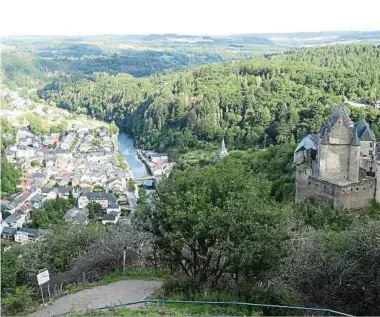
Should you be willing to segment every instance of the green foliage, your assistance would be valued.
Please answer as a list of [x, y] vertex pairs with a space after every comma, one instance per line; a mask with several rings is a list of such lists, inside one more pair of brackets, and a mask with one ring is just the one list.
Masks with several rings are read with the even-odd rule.
[[13, 143], [15, 135], [15, 130], [11, 123], [7, 118], [2, 117], [0, 118], [1, 130], [1, 179], [0, 186], [1, 198], [7, 197], [11, 195], [15, 192], [16, 188], [19, 183], [19, 179], [21, 174], [13, 165], [8, 162], [4, 152], [7, 146]]
[[[68, 83], [60, 81], [46, 87], [39, 95], [47, 100], [56, 102], [60, 106], [74, 110], [85, 108], [89, 114], [102, 119], [115, 121], [119, 126], [133, 134], [138, 147], [152, 148], [162, 151], [172, 147], [185, 151], [191, 148], [203, 148], [206, 143], [218, 144], [224, 135], [228, 149], [245, 149], [255, 147], [266, 147], [271, 144], [286, 144], [294, 142], [309, 133], [315, 133], [331, 110], [331, 106], [341, 101], [342, 93], [351, 100], [361, 99], [368, 100], [380, 99], [379, 72], [379, 48], [367, 45], [352, 44], [298, 50], [274, 56], [270, 56], [232, 64], [218, 64], [200, 67], [186, 71], [170, 73], [145, 79], [135, 79], [125, 75], [110, 76], [103, 74], [97, 74], [90, 80], [80, 80]], [[364, 116], [379, 136], [380, 115], [376, 109], [368, 108], [352, 110], [353, 117]]]
[[380, 261], [380, 256], [378, 244], [380, 223], [371, 221], [356, 221], [348, 231], [336, 232], [331, 232], [327, 229], [322, 231], [304, 231], [293, 242], [291, 248], [291, 257], [283, 268], [283, 273], [288, 283], [304, 295], [306, 304], [312, 303], [315, 305], [329, 307], [356, 315], [379, 315], [379, 300], [378, 291], [380, 286], [379, 271], [376, 264]]
[[128, 189], [131, 191], [135, 191], [136, 187], [136, 182], [132, 179], [134, 178], [130, 178], [128, 182]]
[[[161, 181], [152, 197], [150, 204], [142, 201], [136, 214], [135, 224], [153, 234], [162, 261], [173, 269], [204, 283], [217, 284], [223, 274], [234, 273], [245, 278], [257, 278], [267, 271], [276, 267], [280, 258], [285, 254], [284, 242], [287, 236], [287, 210], [270, 199], [271, 183], [263, 177], [255, 175], [243, 161], [235, 158], [229, 158], [217, 164], [201, 168], [194, 167], [181, 171], [176, 171], [173, 178]], [[154, 203], [153, 211], [149, 206]]]
[[5, 157], [4, 156], [1, 160], [1, 182], [0, 186], [1, 190], [1, 196], [2, 198], [7, 197], [14, 193], [18, 184], [19, 184], [19, 178], [21, 175], [20, 173], [12, 164], [8, 163]]
[[85, 316], [260, 316], [261, 314], [260, 310], [246, 307], [240, 307], [236, 305], [208, 305], [196, 304], [174, 303], [158, 303], [156, 304], [150, 304], [149, 306], [140, 308], [124, 308], [112, 310], [108, 312], [98, 312], [82, 315]]
[[64, 222], [63, 217], [66, 212], [70, 209], [74, 207], [74, 199], [70, 198], [69, 199], [59, 198], [57, 195], [57, 198], [53, 200], [48, 200], [45, 204], [44, 209], [38, 210], [32, 210], [31, 215], [31, 221], [32, 219], [31, 227], [36, 228], [48, 228], [54, 225], [60, 224]]
[[42, 119], [42, 118], [35, 114], [31, 113], [27, 115], [26, 114], [25, 118], [29, 123], [30, 128], [33, 133], [38, 135], [42, 135], [47, 133], [49, 130], [46, 125]]
[[92, 188], [93, 193], [94, 192], [100, 192], [104, 191], [104, 188], [101, 186], [97, 184]]
[[98, 145], [99, 147], [101, 143], [99, 139], [93, 139], [92, 142], [92, 146], [98, 147]]
[[37, 85], [35, 84], [41, 84], [47, 81], [47, 76], [46, 69], [54, 70], [58, 69], [57, 65], [50, 60], [43, 60], [35, 56], [25, 53], [1, 53], [2, 66], [1, 64], [2, 75], [4, 73], [4, 83], [13, 88], [16, 88], [17, 86], [24, 87], [32, 87]]
[[11, 213], [7, 211], [1, 211], [2, 215], [2, 219], [6, 219], [7, 217], [11, 215]]
[[35, 160], [31, 162], [31, 166], [33, 167], [36, 167], [41, 166], [41, 163], [37, 160]]
[[118, 157], [119, 164], [121, 168], [126, 169], [128, 169], [129, 168], [127, 163], [126, 162], [125, 158], [120, 152], [117, 157]]
[[119, 129], [116, 125], [115, 122], [111, 122], [110, 127], [109, 125], [109, 130], [111, 134], [117, 134], [119, 133]]
[[32, 304], [32, 298], [30, 294], [30, 288], [29, 290], [27, 286], [16, 287], [13, 294], [2, 300], [2, 305], [3, 313], [7, 315], [17, 315], [18, 313], [26, 311]]
[[87, 206], [89, 213], [89, 219], [96, 219], [100, 217], [103, 213], [103, 209], [101, 205], [99, 203], [95, 202], [90, 202]]
[[350, 227], [356, 216], [355, 214], [351, 213], [346, 210], [340, 209], [333, 209], [328, 206], [317, 206], [311, 202], [299, 205], [296, 205], [296, 212], [297, 218], [304, 222], [305, 225], [311, 226], [317, 229], [329, 228], [330, 230], [341, 231], [348, 229]]

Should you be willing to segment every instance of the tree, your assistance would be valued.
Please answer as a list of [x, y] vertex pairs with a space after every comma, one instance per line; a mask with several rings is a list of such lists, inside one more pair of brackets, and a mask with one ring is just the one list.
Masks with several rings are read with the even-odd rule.
[[2, 219], [6, 219], [7, 217], [11, 215], [11, 213], [7, 211], [3, 211], [1, 212], [2, 214]]
[[100, 185], [96, 184], [93, 188], [92, 191], [95, 192], [100, 192], [104, 191], [104, 188]]
[[270, 183], [264, 179], [255, 177], [236, 159], [227, 160], [202, 170], [195, 169], [175, 173], [174, 177], [160, 182], [149, 203], [142, 203], [136, 213], [135, 223], [138, 227], [151, 233], [161, 260], [166, 263], [175, 271], [179, 271], [201, 282], [216, 285], [223, 274], [234, 274], [241, 278], [257, 278], [264, 272], [277, 266], [279, 260], [284, 253], [284, 242], [286, 238], [286, 210], [281, 210], [280, 206], [270, 200]]
[[42, 164], [37, 160], [33, 160], [31, 163], [31, 166], [34, 167], [38, 167]]
[[128, 182], [128, 188], [131, 192], [135, 191], [136, 187], [136, 182], [132, 179], [134, 178], [130, 178]]
[[119, 129], [116, 125], [114, 121], [113, 120], [109, 126], [109, 130], [111, 134], [118, 134], [119, 130]]
[[102, 207], [99, 203], [95, 202], [90, 202], [87, 206], [89, 213], [89, 218], [91, 219], [95, 219], [101, 216], [103, 212], [103, 208]]

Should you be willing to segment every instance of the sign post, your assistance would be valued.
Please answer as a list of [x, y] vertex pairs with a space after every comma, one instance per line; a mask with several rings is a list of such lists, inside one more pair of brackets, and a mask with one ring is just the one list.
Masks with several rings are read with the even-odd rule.
[[124, 246], [123, 249], [123, 272], [125, 272], [126, 264], [126, 246]]
[[[43, 290], [42, 285], [50, 281], [49, 273], [47, 269], [43, 269], [42, 271], [41, 269], [37, 275], [37, 280], [40, 287], [43, 304], [45, 304], [44, 299]], [[49, 301], [51, 300], [49, 284], [48, 285]]]

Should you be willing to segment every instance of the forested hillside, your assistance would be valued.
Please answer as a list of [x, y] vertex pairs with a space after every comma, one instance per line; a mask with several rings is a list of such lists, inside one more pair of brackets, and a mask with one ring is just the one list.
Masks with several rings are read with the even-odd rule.
[[[40, 93], [41, 97], [60, 106], [77, 111], [84, 107], [88, 113], [98, 118], [116, 121], [121, 127], [134, 134], [138, 146], [162, 150], [172, 147], [185, 150], [192, 147], [202, 147], [208, 142], [219, 142], [224, 135], [228, 147], [240, 149], [285, 143], [299, 139], [307, 133], [317, 131], [334, 104], [341, 102], [343, 95], [350, 100], [364, 99], [370, 101], [380, 98], [380, 48], [367, 45], [339, 45], [326, 47], [302, 49], [279, 55], [256, 58], [244, 62], [209, 65], [183, 71], [153, 76], [149, 78], [135, 79], [127, 75], [110, 76], [106, 74], [97, 74], [92, 79], [70, 82], [58, 81], [46, 87]], [[353, 109], [353, 118], [366, 117], [376, 134], [380, 137], [380, 112], [371, 108]]]

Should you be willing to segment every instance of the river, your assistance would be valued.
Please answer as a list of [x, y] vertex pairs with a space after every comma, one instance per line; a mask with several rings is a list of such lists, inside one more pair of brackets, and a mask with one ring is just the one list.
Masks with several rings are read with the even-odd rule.
[[134, 178], [140, 178], [144, 177], [149, 176], [148, 170], [147, 169], [143, 162], [138, 158], [136, 150], [134, 144], [134, 142], [133, 138], [124, 133], [120, 133], [119, 136], [119, 145], [120, 151], [125, 158], [133, 174]]

